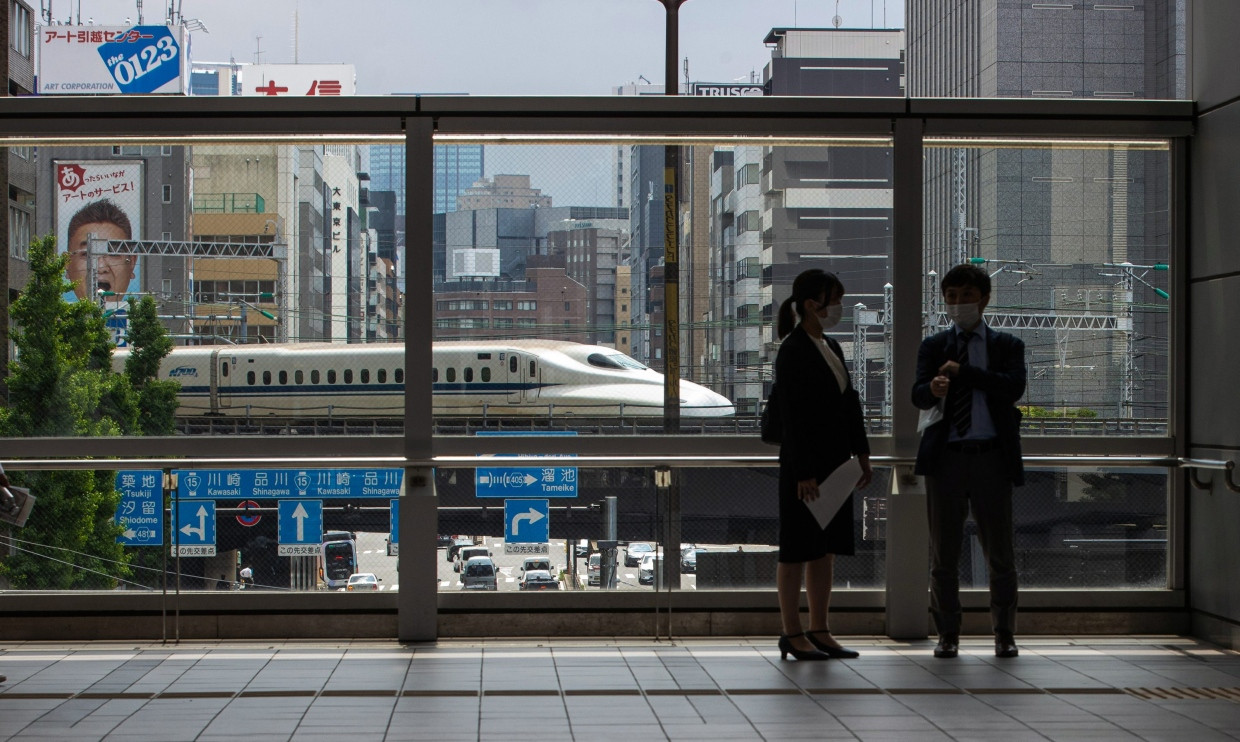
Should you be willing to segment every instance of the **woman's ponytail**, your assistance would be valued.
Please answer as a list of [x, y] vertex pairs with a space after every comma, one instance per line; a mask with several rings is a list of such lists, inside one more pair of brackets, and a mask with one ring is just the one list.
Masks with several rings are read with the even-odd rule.
[[795, 298], [790, 296], [781, 303], [778, 314], [776, 331], [777, 337], [781, 340], [791, 333], [796, 324], [796, 317], [794, 311]]

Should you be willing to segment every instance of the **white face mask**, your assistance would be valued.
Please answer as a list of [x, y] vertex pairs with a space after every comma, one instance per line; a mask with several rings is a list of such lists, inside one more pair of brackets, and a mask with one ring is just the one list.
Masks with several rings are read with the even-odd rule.
[[826, 314], [818, 316], [823, 329], [829, 329], [838, 325], [842, 318], [842, 304], [835, 304], [826, 306]]
[[969, 331], [980, 322], [981, 314], [978, 302], [964, 304], [946, 305], [946, 314], [957, 326]]

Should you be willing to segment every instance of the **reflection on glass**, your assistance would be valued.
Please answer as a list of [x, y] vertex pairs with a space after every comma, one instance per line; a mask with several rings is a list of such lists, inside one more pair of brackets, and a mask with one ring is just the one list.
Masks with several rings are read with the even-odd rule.
[[1170, 203], [1167, 142], [1007, 141], [972, 145], [968, 140], [930, 141], [926, 154], [923, 330], [927, 335], [947, 326], [937, 280], [953, 265], [968, 261], [985, 269], [992, 277], [992, 294], [985, 321], [1020, 337], [1027, 347], [1029, 385], [1022, 403], [1026, 435], [1166, 435], [1168, 410]]

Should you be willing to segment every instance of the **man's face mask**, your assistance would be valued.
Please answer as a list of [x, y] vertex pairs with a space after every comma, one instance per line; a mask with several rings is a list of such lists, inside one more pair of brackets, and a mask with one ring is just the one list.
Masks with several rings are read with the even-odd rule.
[[971, 303], [953, 304], [946, 305], [946, 314], [956, 325], [966, 330], [970, 330], [979, 323], [981, 316], [979, 304], [975, 302]]

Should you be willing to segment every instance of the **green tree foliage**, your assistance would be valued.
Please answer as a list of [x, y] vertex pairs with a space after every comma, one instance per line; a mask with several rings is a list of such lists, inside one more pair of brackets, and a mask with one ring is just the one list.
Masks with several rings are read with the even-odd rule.
[[1038, 406], [1021, 406], [1020, 408], [1024, 417], [1029, 418], [1069, 418], [1092, 419], [1097, 417], [1097, 411], [1087, 408], [1067, 408], [1060, 410], [1049, 410], [1046, 408]]
[[158, 319], [156, 303], [152, 297], [143, 297], [142, 300], [129, 300], [129, 329], [127, 340], [130, 352], [125, 364], [125, 375], [129, 384], [137, 393], [139, 431], [144, 435], [172, 435], [175, 431], [176, 396], [180, 388], [179, 382], [172, 380], [158, 380], [158, 372], [162, 361], [172, 350], [173, 344]]
[[[16, 326], [12, 336], [19, 360], [10, 365], [10, 405], [0, 411], [0, 435], [18, 437], [48, 437], [107, 436], [171, 430], [176, 385], [154, 380], [159, 360], [170, 351], [170, 343], [159, 327], [152, 299], [130, 305], [136, 312], [131, 324], [134, 340], [141, 343], [135, 367], [120, 375], [111, 369], [112, 346], [101, 308], [89, 302], [66, 303], [62, 295], [71, 288], [64, 276], [66, 256], [57, 254], [53, 236], [34, 241], [29, 252], [31, 278], [10, 312]], [[121, 529], [113, 522], [120, 496], [115, 489], [114, 470], [13, 473], [14, 482], [30, 487], [39, 499], [25, 528], [18, 534], [24, 549], [0, 563], [0, 570], [14, 587], [32, 589], [110, 589], [129, 575], [128, 556], [116, 539]]]

